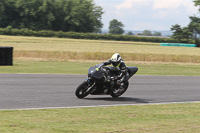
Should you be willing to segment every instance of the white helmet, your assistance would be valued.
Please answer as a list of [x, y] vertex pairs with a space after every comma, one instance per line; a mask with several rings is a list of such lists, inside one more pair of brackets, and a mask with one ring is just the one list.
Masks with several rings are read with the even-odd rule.
[[117, 53], [113, 54], [113, 56], [111, 58], [111, 62], [114, 67], [118, 67], [120, 65], [121, 61], [122, 60], [120, 55]]

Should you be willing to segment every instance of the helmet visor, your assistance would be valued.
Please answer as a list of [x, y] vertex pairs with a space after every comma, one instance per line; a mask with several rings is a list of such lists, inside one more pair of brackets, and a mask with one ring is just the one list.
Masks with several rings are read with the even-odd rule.
[[117, 62], [112, 62], [112, 65], [116, 67], [117, 66], [118, 66], [120, 62], [119, 61]]

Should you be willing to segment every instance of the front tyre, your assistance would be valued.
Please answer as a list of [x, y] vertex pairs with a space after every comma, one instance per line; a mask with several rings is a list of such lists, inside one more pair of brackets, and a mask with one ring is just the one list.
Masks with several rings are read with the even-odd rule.
[[81, 99], [85, 97], [90, 94], [90, 88], [89, 90], [90, 87], [88, 83], [84, 81], [84, 82], [79, 85], [76, 90], [75, 93], [76, 96]]

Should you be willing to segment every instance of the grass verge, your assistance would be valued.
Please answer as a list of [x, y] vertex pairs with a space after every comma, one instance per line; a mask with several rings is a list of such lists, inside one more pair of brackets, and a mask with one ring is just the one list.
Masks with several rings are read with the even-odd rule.
[[[103, 61], [89, 62], [67, 62], [47, 61], [25, 61], [18, 60], [14, 61], [14, 66], [0, 66], [0, 73], [38, 73], [57, 74], [87, 74], [88, 68], [98, 63], [100, 63]], [[170, 75], [189, 76], [200, 76], [200, 69], [199, 64], [179, 64], [171, 63], [167, 64], [153, 63], [127, 63], [128, 66], [136, 66], [140, 69], [139, 70], [136, 75]]]
[[177, 104], [155, 105], [143, 105], [111, 107], [91, 108], [60, 109], [40, 110], [32, 110], [4, 111], [0, 111], [0, 132], [7, 133], [20, 133], [24, 132], [29, 133], [42, 133], [46, 132], [51, 133], [81, 133], [85, 132], [90, 133], [111, 133], [115, 132], [136, 133], [176, 133], [200, 133], [200, 103], [191, 103], [189, 104]]

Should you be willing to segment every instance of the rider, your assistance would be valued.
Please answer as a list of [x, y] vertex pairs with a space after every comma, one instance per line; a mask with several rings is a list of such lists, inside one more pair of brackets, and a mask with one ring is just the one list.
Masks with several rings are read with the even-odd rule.
[[122, 86], [125, 84], [123, 83], [127, 81], [129, 77], [129, 72], [128, 74], [126, 65], [121, 57], [118, 53], [114, 53], [116, 54], [113, 54], [111, 58], [107, 61], [102, 63], [102, 66], [113, 65], [113, 70], [115, 74], [117, 74], [119, 79], [117, 80], [117, 84], [121, 85]]

